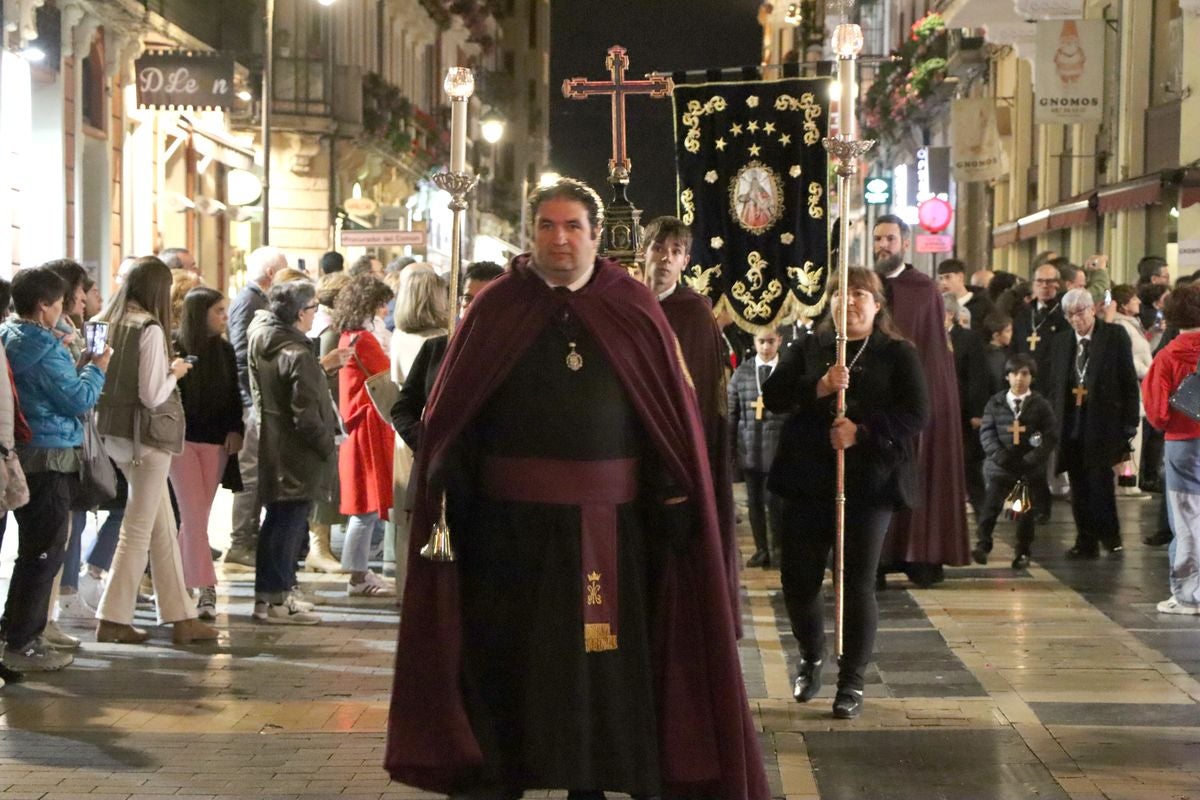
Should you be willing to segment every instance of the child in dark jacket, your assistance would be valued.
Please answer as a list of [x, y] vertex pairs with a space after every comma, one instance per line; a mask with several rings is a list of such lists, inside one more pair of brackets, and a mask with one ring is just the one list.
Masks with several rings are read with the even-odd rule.
[[756, 550], [745, 566], [766, 568], [772, 565], [779, 566], [781, 544], [779, 540], [781, 505], [779, 499], [766, 490], [766, 479], [775, 455], [786, 414], [777, 414], [766, 410], [762, 398], [762, 387], [777, 365], [781, 336], [776, 328], [763, 328], [754, 337], [756, 356], [742, 362], [727, 385], [730, 432], [735, 438], [737, 462], [745, 477], [750, 525]]
[[[1027, 487], [1039, 475], [1044, 474], [1047, 461], [1057, 445], [1057, 424], [1051, 404], [1040, 394], [1029, 389], [1038, 367], [1029, 354], [1017, 354], [1006, 359], [1005, 370], [1010, 389], [996, 394], [988, 401], [983, 414], [980, 437], [986, 456], [984, 467], [986, 498], [978, 518], [977, 543], [972, 552], [974, 562], [985, 565], [993, 545], [993, 531], [1005, 500], [1019, 480], [1025, 480]], [[1011, 564], [1014, 570], [1028, 566], [1034, 531], [1034, 512], [1026, 509], [1017, 520], [1016, 556]]]

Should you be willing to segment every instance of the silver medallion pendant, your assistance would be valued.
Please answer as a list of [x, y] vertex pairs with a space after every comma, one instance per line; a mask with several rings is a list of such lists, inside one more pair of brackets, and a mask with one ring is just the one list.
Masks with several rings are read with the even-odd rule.
[[583, 366], [583, 358], [576, 350], [576, 342], [570, 342], [568, 347], [572, 348], [566, 357], [566, 366], [572, 371], [579, 371]]

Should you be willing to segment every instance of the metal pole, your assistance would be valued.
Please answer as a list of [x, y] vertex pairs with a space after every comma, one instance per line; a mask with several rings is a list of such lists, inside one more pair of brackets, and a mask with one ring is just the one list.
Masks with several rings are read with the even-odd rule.
[[[835, 138], [826, 138], [823, 143], [830, 154], [837, 159], [839, 221], [838, 294], [839, 301], [835, 311], [837, 327], [836, 347], [837, 365], [844, 368], [846, 363], [848, 292], [847, 288], [850, 244], [850, 194], [851, 180], [857, 172], [857, 161], [875, 142], [856, 139], [854, 75], [856, 57], [862, 46], [862, 32], [858, 25], [842, 24], [834, 32], [834, 48], [838, 55], [838, 77], [840, 89], [839, 112], [839, 135]], [[834, 582], [835, 586], [835, 651], [839, 659], [843, 653], [844, 613], [845, 481], [845, 450], [837, 450], [836, 457]], [[844, 418], [846, 407], [845, 390], [839, 390], [837, 396], [837, 418]]]
[[273, 103], [273, 81], [275, 0], [266, 0], [264, 58], [264, 65], [262, 83], [262, 95], [260, 105], [261, 131], [263, 158], [262, 218], [262, 246], [270, 245], [271, 131], [271, 111]]

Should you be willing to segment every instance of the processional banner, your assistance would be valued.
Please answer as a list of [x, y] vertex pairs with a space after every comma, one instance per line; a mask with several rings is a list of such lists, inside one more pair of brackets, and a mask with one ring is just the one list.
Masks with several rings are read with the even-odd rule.
[[827, 156], [821, 140], [827, 135], [829, 79], [788, 78], [783, 80], [676, 85], [673, 94], [676, 139], [678, 216], [693, 229], [693, 246], [684, 282], [711, 299], [716, 310], [729, 309], [737, 325], [748, 331], [820, 312], [828, 275], [828, 221]]

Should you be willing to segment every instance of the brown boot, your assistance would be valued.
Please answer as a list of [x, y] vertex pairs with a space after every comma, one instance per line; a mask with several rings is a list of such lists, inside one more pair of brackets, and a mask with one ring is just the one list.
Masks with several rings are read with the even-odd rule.
[[96, 641], [102, 643], [117, 643], [136, 644], [143, 643], [150, 638], [147, 631], [128, 624], [123, 624], [100, 619], [96, 631]]
[[177, 645], [184, 645], [199, 642], [216, 640], [219, 635], [218, 629], [194, 618], [177, 621], [173, 625], [172, 642]]
[[332, 554], [331, 547], [331, 530], [329, 525], [312, 523], [310, 527], [309, 538], [309, 550], [305, 560], [305, 568], [311, 571], [330, 573], [342, 573], [346, 571]]

